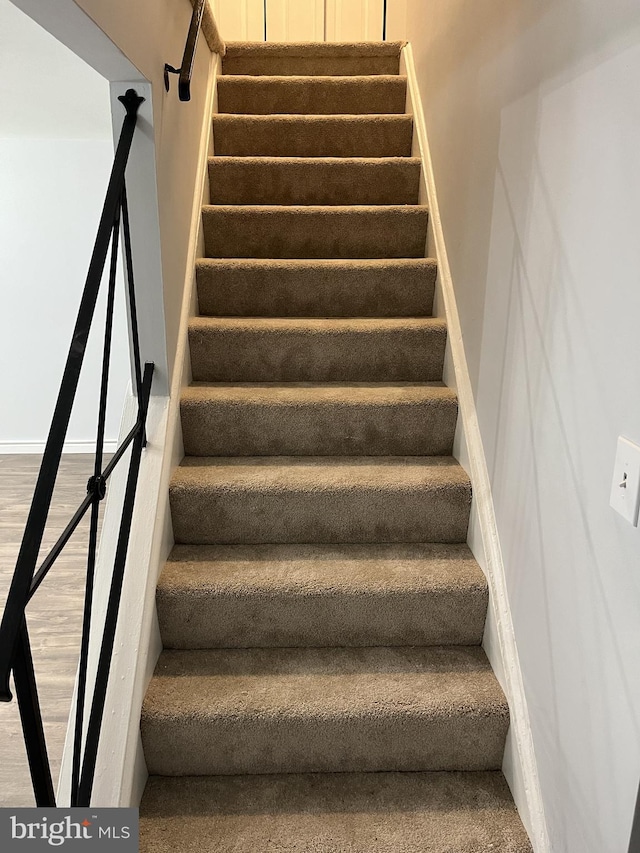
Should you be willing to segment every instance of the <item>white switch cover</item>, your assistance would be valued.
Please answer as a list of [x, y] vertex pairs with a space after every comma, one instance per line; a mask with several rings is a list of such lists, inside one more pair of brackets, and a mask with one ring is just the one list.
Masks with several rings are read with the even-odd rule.
[[618, 440], [610, 502], [612, 507], [634, 526], [638, 526], [638, 518], [640, 502], [640, 447], [627, 439], [619, 436]]

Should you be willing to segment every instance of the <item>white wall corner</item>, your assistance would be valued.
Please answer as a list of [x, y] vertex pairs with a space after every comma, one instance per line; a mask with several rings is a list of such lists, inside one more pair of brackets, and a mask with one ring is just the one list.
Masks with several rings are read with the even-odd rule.
[[483, 647], [508, 700], [511, 720], [505, 748], [503, 770], [523, 822], [529, 834], [535, 853], [550, 853], [550, 846], [524, 688], [509, 603], [505, 573], [495, 517], [490, 483], [469, 373], [438, 203], [434, 175], [411, 43], [402, 48], [401, 72], [407, 75], [407, 109], [414, 117], [413, 154], [423, 160], [419, 202], [428, 204], [430, 215], [426, 254], [437, 257], [438, 279], [434, 313], [447, 319], [448, 337], [443, 378], [446, 384], [458, 390], [459, 416], [454, 443], [454, 455], [469, 474], [472, 482], [473, 494], [468, 537], [468, 544], [487, 578], [489, 587], [489, 606], [483, 641]]

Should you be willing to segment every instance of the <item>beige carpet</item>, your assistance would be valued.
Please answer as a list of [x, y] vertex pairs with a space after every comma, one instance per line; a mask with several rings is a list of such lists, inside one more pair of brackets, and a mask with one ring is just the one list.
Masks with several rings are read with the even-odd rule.
[[437, 265], [425, 256], [428, 211], [417, 203], [421, 161], [411, 157], [412, 118], [405, 113], [406, 80], [398, 75], [400, 43], [357, 45], [229, 44], [218, 86], [220, 113], [214, 117], [214, 155], [209, 161], [210, 201], [203, 211], [206, 256], [196, 264], [199, 313], [190, 323], [189, 342], [194, 382], [180, 400], [185, 458], [172, 477], [170, 499], [176, 545], [159, 582], [156, 602], [164, 649], [145, 698], [140, 729], [150, 777], [141, 806], [141, 849], [150, 853], [264, 853], [531, 853], [530, 845], [500, 771], [509, 719], [508, 705], [481, 647], [488, 597], [487, 583], [466, 544], [471, 497], [470, 478], [451, 455], [457, 416], [457, 395], [442, 384], [447, 324], [431, 316]]

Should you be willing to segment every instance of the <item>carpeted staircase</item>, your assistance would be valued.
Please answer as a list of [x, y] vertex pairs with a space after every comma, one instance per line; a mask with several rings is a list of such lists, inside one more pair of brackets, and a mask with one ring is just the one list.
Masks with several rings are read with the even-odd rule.
[[141, 807], [141, 849], [150, 853], [261, 853], [265, 851], [336, 853], [527, 853], [531, 848], [500, 770], [509, 718], [508, 705], [480, 646], [488, 601], [487, 583], [466, 545], [471, 495], [470, 480], [451, 455], [457, 414], [456, 395], [441, 383], [447, 326], [431, 316], [436, 263], [424, 257], [428, 211], [418, 204], [419, 160], [411, 156], [412, 119], [405, 112], [406, 79], [398, 74], [400, 44], [229, 45], [218, 84], [219, 113], [214, 116], [214, 154], [209, 165], [211, 203], [202, 210], [207, 257], [197, 264], [199, 310], [189, 329], [193, 381], [180, 402], [186, 457], [172, 479], [170, 497], [176, 545], [159, 583], [156, 603], [164, 647], [143, 706], [142, 738], [150, 776]]

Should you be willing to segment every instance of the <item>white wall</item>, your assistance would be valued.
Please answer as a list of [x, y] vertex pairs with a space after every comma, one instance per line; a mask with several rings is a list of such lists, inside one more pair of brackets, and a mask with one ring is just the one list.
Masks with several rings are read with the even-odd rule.
[[640, 531], [629, 526], [608, 505], [616, 438], [622, 434], [640, 443], [640, 157], [640, 6], [630, 0], [523, 0], [518, 5], [506, 0], [407, 0], [406, 34], [414, 47], [445, 231], [489, 471], [552, 848], [557, 853], [623, 853], [627, 847], [640, 770]]
[[[113, 158], [108, 82], [7, 0], [0, 0], [0, 187], [0, 305], [0, 452], [41, 450], [46, 439], [84, 283]], [[68, 437], [67, 450], [87, 450], [95, 440], [105, 297], [103, 292], [84, 366]], [[117, 439], [125, 391], [129, 378], [128, 342], [123, 301], [121, 297], [115, 320], [110, 394], [106, 438], [111, 444]]]

